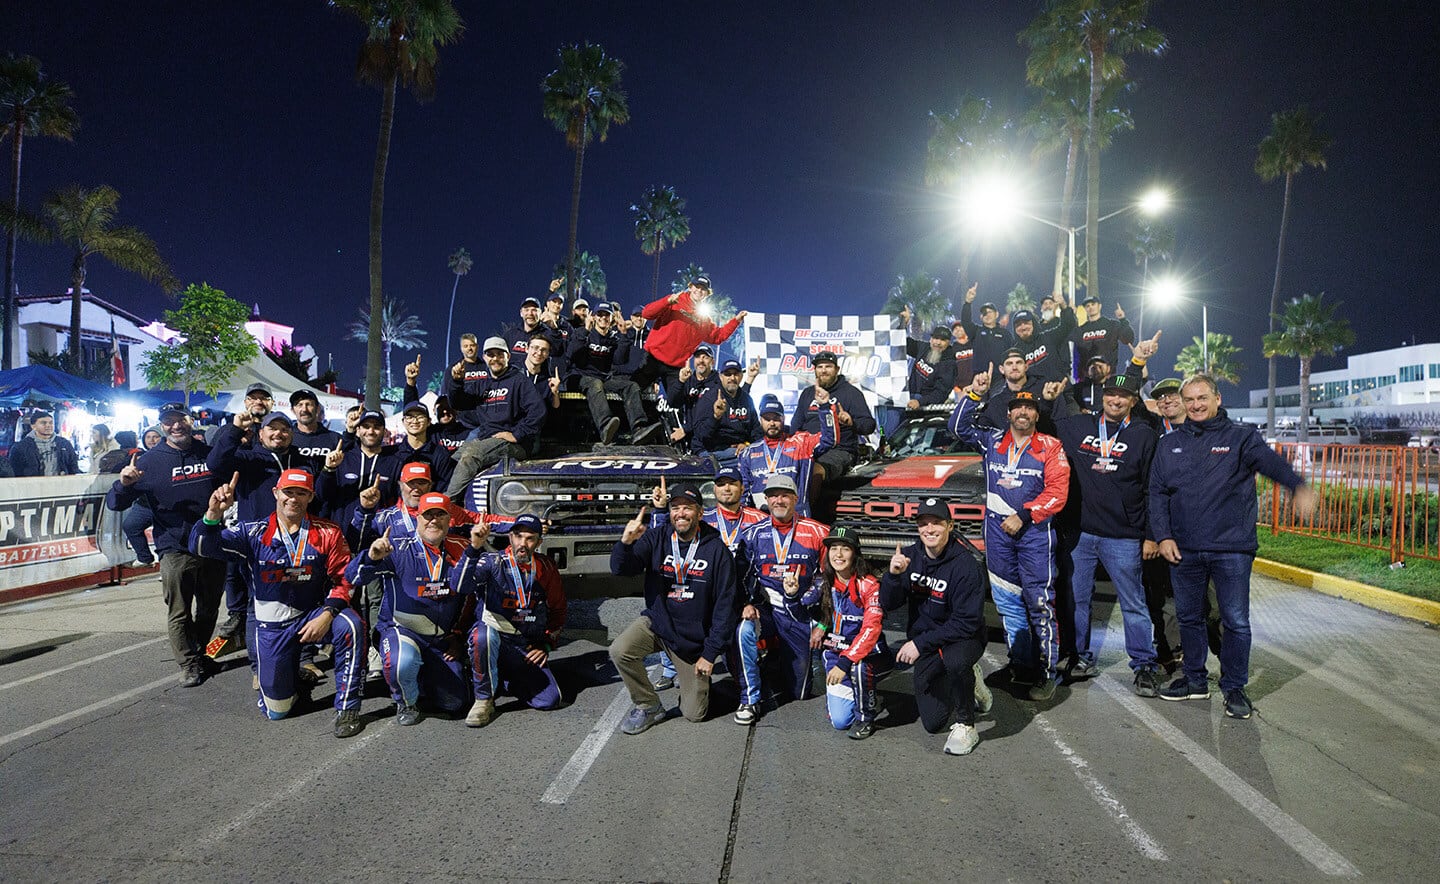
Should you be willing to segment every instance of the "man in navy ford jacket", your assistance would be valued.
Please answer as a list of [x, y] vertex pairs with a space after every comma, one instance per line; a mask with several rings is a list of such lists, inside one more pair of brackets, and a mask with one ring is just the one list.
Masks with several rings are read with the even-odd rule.
[[1249, 620], [1250, 573], [1258, 545], [1255, 528], [1258, 508], [1254, 475], [1258, 472], [1290, 490], [1295, 511], [1306, 518], [1314, 511], [1316, 495], [1278, 454], [1267, 446], [1256, 429], [1232, 422], [1221, 407], [1221, 397], [1212, 378], [1202, 374], [1187, 378], [1181, 389], [1187, 421], [1160, 439], [1152, 466], [1149, 495], [1150, 532], [1165, 560], [1170, 562], [1183, 650], [1183, 674], [1159, 693], [1166, 700], [1207, 699], [1209, 695], [1206, 666], [1207, 640], [1203, 606], [1207, 581], [1213, 580], [1224, 630], [1219, 654], [1226, 715], [1246, 719], [1254, 709], [1246, 693], [1251, 639]]

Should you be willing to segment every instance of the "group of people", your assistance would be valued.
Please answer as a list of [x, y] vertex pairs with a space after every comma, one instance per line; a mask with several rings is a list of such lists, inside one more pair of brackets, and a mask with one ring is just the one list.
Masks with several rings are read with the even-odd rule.
[[117, 452], [135, 448], [139, 441], [134, 431], [119, 431], [112, 436], [110, 428], [104, 423], [93, 424], [90, 431], [91, 443], [81, 452], [73, 442], [57, 431], [54, 412], [39, 408], [30, 410], [24, 417], [30, 431], [11, 447], [6, 457], [0, 457], [0, 478], [14, 478], [60, 476], [81, 474], [82, 453], [88, 464], [88, 472], [92, 474], [111, 471], [111, 465], [119, 456]]

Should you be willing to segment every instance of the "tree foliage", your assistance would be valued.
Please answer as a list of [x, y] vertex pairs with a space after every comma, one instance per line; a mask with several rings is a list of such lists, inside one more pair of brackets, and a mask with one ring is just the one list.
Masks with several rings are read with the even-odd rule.
[[639, 240], [643, 254], [654, 256], [651, 299], [657, 298], [660, 260], [660, 254], [666, 247], [671, 248], [688, 238], [690, 231], [689, 217], [684, 214], [686, 200], [678, 196], [672, 186], [657, 186], [648, 188], [638, 202], [631, 205], [630, 210], [635, 218], [635, 238]]
[[1244, 367], [1235, 357], [1240, 351], [1229, 334], [1211, 332], [1208, 337], [1208, 369], [1202, 356], [1202, 341], [1198, 335], [1178, 353], [1173, 369], [1183, 377], [1202, 372], [1209, 374], [1218, 382], [1238, 384]]
[[180, 295], [178, 309], [164, 311], [163, 323], [181, 335], [176, 341], [150, 351], [142, 360], [142, 367], [150, 386], [163, 389], [181, 389], [185, 391], [187, 404], [192, 393], [201, 390], [213, 397], [231, 377], [236, 367], [253, 359], [259, 352], [259, 345], [244, 327], [250, 312], [246, 305], [229, 297], [223, 291], [201, 283], [189, 285]]
[[881, 312], [898, 318], [903, 310], [909, 309], [912, 327], [926, 334], [936, 325], [947, 325], [952, 308], [947, 297], [940, 292], [940, 280], [922, 271], [912, 274], [898, 276], [895, 284], [888, 290], [887, 299], [881, 307]]
[[1310, 398], [1310, 379], [1313, 360], [1318, 357], [1335, 355], [1338, 351], [1354, 343], [1355, 334], [1348, 320], [1333, 316], [1340, 303], [1325, 304], [1323, 292], [1315, 296], [1305, 294], [1288, 302], [1282, 314], [1277, 318], [1281, 326], [1280, 330], [1266, 334], [1263, 339], [1264, 355], [1268, 357], [1296, 357], [1299, 361], [1299, 384], [1301, 404], [1301, 420], [1299, 424], [1299, 441], [1308, 442], [1308, 421]]
[[[392, 386], [392, 350], [397, 347], [404, 350], [419, 350], [427, 347], [425, 340], [427, 333], [417, 316], [408, 313], [404, 300], [387, 298], [382, 301], [382, 308], [377, 330], [383, 348], [385, 389]], [[359, 309], [359, 318], [348, 323], [349, 337], [354, 340], [368, 340], [372, 329], [371, 314], [367, 306]]]
[[598, 257], [586, 251], [581, 251], [574, 259], [575, 272], [573, 285], [569, 284], [565, 263], [557, 263], [553, 269], [554, 278], [559, 279], [568, 291], [572, 291], [575, 297], [584, 297], [588, 300], [595, 298], [604, 298], [608, 290], [607, 278]]
[[1035, 304], [1034, 297], [1023, 283], [1017, 282], [1014, 288], [1007, 294], [1006, 305], [1006, 312], [1012, 314], [1019, 310], [1035, 310]]
[[677, 271], [671, 285], [671, 293], [677, 293], [685, 291], [697, 278], [709, 275], [701, 265], [692, 262]]

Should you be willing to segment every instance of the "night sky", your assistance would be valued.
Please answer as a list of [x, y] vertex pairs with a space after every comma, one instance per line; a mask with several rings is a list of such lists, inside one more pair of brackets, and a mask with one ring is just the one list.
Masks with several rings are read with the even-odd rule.
[[[445, 259], [459, 245], [473, 252], [475, 268], [461, 283], [455, 330], [491, 331], [490, 315], [515, 316], [521, 297], [543, 293], [553, 265], [564, 258], [573, 155], [541, 112], [539, 84], [565, 42], [597, 41], [623, 61], [632, 121], [586, 152], [579, 245], [601, 256], [613, 297], [628, 308], [648, 296], [651, 264], [634, 239], [629, 206], [651, 184], [671, 184], [688, 200], [693, 236], [662, 259], [662, 287], [687, 262], [701, 263], [738, 307], [754, 311], [863, 312], [877, 310], [897, 274], [927, 269], [953, 294], [960, 254], [940, 198], [922, 185], [928, 111], [952, 109], [967, 90], [1018, 116], [1029, 103], [1017, 35], [1039, 3], [457, 3], [468, 28], [460, 43], [441, 49], [438, 99], [427, 106], [399, 97], [386, 196], [384, 282], [431, 330], [427, 366], [437, 368], [452, 280]], [[341, 337], [367, 295], [367, 210], [381, 95], [352, 77], [361, 25], [318, 0], [249, 0], [237, 3], [10, 1], [0, 6], [0, 50], [39, 56], [48, 75], [71, 84], [83, 125], [74, 143], [26, 140], [22, 203], [33, 208], [55, 186], [111, 184], [121, 193], [120, 218], [149, 232], [184, 282], [207, 281], [296, 329], [296, 340], [333, 354], [344, 386], [355, 387], [363, 375], [364, 345]], [[1171, 41], [1163, 57], [1133, 60], [1135, 131], [1120, 135], [1102, 160], [1102, 209], [1113, 210], [1156, 181], [1175, 188], [1176, 268], [1210, 304], [1211, 329], [1236, 336], [1248, 388], [1265, 384], [1260, 345], [1272, 280], [1283, 183], [1262, 184], [1251, 168], [1273, 112], [1308, 103], [1333, 141], [1326, 171], [1308, 169], [1297, 178], [1282, 297], [1325, 291], [1357, 328], [1356, 352], [1439, 339], [1433, 218], [1440, 180], [1433, 148], [1440, 32], [1428, 3], [1156, 2], [1151, 20]], [[970, 265], [983, 297], [998, 300], [1019, 280], [1039, 295], [1050, 286], [1055, 238], [1049, 227], [1020, 221], [1009, 238], [994, 240]], [[1101, 226], [1102, 297], [1135, 312], [1140, 274], [1124, 245], [1129, 229], [1123, 216]], [[156, 319], [168, 302], [154, 287], [94, 259], [87, 287], [116, 303]], [[59, 247], [20, 246], [21, 295], [64, 291], [69, 257]], [[1198, 307], [1163, 316], [1162, 363], [1200, 329]], [[1058, 203], [1062, 155], [1032, 166], [1036, 198]], [[1294, 383], [1296, 362], [1285, 360], [1281, 383]]]

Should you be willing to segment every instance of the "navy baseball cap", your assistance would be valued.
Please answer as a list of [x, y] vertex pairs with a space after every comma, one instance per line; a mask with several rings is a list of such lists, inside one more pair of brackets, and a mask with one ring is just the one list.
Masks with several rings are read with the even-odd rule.
[[708, 355], [713, 357], [713, 351], [709, 346], [701, 345], [694, 350], [692, 356]]
[[1097, 296], [1089, 295], [1080, 302], [1082, 306], [1092, 303], [1101, 304], [1101, 300]]
[[164, 403], [159, 410], [159, 419], [163, 421], [167, 416], [177, 415], [187, 417], [189, 416], [189, 410], [183, 403], [179, 402]]
[[537, 516], [527, 513], [519, 516], [515, 519], [510, 529], [511, 534], [516, 532], [529, 533], [539, 535], [543, 533], [543, 526], [541, 521]]
[[259, 425], [263, 427], [268, 426], [277, 420], [282, 422], [290, 429], [294, 430], [294, 424], [291, 418], [282, 412], [278, 411], [272, 411], [261, 420]]
[[533, 297], [527, 297], [522, 300], [521, 307], [530, 307], [541, 308], [541, 303], [537, 298]]
[[717, 483], [724, 481], [743, 482], [742, 478], [738, 469], [734, 467], [726, 467], [717, 471], [714, 481]]
[[318, 395], [312, 390], [303, 388], [293, 392], [289, 398], [289, 401], [292, 406], [297, 405], [300, 401], [309, 400], [319, 405]]
[[253, 383], [247, 387], [245, 395], [247, 399], [252, 395], [258, 393], [263, 394], [265, 398], [274, 398], [267, 384], [259, 383]]
[[817, 365], [825, 363], [838, 365], [838, 360], [835, 353], [826, 351], [815, 355], [812, 359], [812, 365]]
[[784, 415], [784, 408], [777, 396], [771, 393], [766, 393], [762, 398], [758, 408], [759, 414], [763, 416], [769, 414], [779, 414], [783, 419]]
[[368, 420], [374, 420], [378, 421], [383, 425], [386, 420], [385, 416], [382, 412], [373, 410], [366, 410], [361, 413], [357, 425], [363, 423]]
[[952, 517], [949, 508], [948, 501], [941, 498], [931, 497], [923, 500], [916, 513], [916, 519], [926, 516], [932, 516], [949, 521]]
[[596, 315], [609, 315], [613, 312], [610, 304], [602, 301], [596, 305], [592, 312]]
[[707, 275], [701, 275], [696, 277], [692, 280], [692, 284], [700, 288], [708, 290], [711, 288], [711, 281]]
[[698, 487], [692, 483], [687, 482], [679, 485], [672, 489], [669, 500], [671, 506], [681, 502], [687, 502], [699, 507], [704, 508], [704, 499]]
[[642, 316], [643, 314], [643, 307], [638, 306], [633, 308], [630, 314], [631, 317]]
[[1035, 316], [1033, 312], [1029, 310], [1018, 310], [1011, 317], [1010, 323], [1012, 328], [1021, 323], [1026, 322], [1035, 323]]
[[738, 373], [743, 371], [743, 369], [740, 362], [731, 359], [725, 361], [722, 366], [720, 374], [722, 374], [733, 371]]
[[998, 309], [993, 302], [984, 302], [979, 307], [979, 312], [983, 313], [987, 311], [993, 311], [998, 312]]
[[949, 340], [951, 339], [951, 333], [950, 329], [944, 326], [936, 326], [931, 333], [931, 337], [934, 338]]
[[1004, 351], [1001, 355], [1000, 362], [1002, 363], [1013, 356], [1025, 361], [1025, 353], [1021, 350], [1013, 347]]

